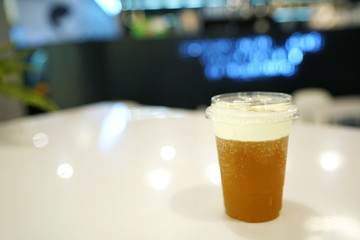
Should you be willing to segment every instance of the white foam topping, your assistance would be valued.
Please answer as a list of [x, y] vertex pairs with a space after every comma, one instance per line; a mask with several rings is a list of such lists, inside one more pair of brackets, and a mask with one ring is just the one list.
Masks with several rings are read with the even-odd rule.
[[229, 140], [248, 141], [262, 141], [275, 140], [285, 136], [289, 135], [291, 125], [291, 121], [286, 121], [276, 123], [260, 124], [244, 124], [238, 123], [238, 124], [222, 122], [213, 122], [213, 126], [214, 134], [219, 137], [223, 139]]
[[206, 109], [206, 116], [212, 120], [215, 135], [223, 139], [245, 141], [261, 141], [274, 140], [289, 135], [292, 120], [297, 116], [297, 108], [291, 102], [291, 96], [286, 94], [257, 92], [241, 93], [220, 95], [213, 98], [211, 106]]

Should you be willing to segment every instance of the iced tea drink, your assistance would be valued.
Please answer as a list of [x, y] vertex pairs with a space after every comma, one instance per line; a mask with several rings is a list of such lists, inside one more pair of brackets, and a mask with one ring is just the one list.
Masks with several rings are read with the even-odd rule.
[[206, 114], [212, 121], [216, 140], [221, 176], [224, 201], [226, 212], [230, 217], [248, 222], [264, 222], [274, 219], [279, 216], [282, 204], [282, 198], [287, 154], [288, 138], [292, 121], [297, 115], [297, 108], [293, 105], [291, 96], [286, 94], [266, 92], [246, 92], [219, 95], [212, 98], [211, 106], [207, 109]]

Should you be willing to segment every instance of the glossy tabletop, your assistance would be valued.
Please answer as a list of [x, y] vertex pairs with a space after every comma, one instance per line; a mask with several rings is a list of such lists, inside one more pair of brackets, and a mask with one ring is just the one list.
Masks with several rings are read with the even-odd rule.
[[304, 124], [295, 122], [292, 127], [289, 144], [283, 207], [279, 217], [272, 221], [264, 223], [246, 223], [231, 219], [224, 211], [215, 142], [210, 123], [204, 116], [204, 112], [148, 106], [130, 107], [122, 103], [108, 102], [8, 121], [0, 123], [0, 240], [38, 240], [153, 239], [306, 239], [310, 240], [327, 239], [360, 239], [360, 130], [356, 128]]

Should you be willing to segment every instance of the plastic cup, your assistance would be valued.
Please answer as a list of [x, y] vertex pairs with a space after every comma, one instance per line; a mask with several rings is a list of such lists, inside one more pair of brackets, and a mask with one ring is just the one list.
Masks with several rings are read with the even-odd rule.
[[230, 217], [247, 222], [262, 222], [269, 221], [278, 217], [282, 206], [282, 198], [286, 164], [288, 141], [292, 120], [298, 116], [297, 106], [293, 105], [291, 95], [273, 92], [240, 92], [217, 95], [211, 98], [211, 105], [206, 110], [206, 117], [211, 119], [215, 135], [220, 168], [225, 210]]

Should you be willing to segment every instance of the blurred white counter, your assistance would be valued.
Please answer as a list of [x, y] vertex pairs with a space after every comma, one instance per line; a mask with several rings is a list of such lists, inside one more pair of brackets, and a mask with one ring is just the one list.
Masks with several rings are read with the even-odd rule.
[[143, 107], [131, 108], [121, 103], [101, 103], [53, 113], [23, 118], [0, 123], [0, 239], [9, 240], [70, 240], [167, 239], [293, 239], [360, 239], [360, 128], [294, 124], [290, 137], [283, 209], [279, 218], [270, 222], [253, 224], [236, 221], [228, 217], [224, 212], [214, 136], [210, 124], [202, 112], [158, 107]]

